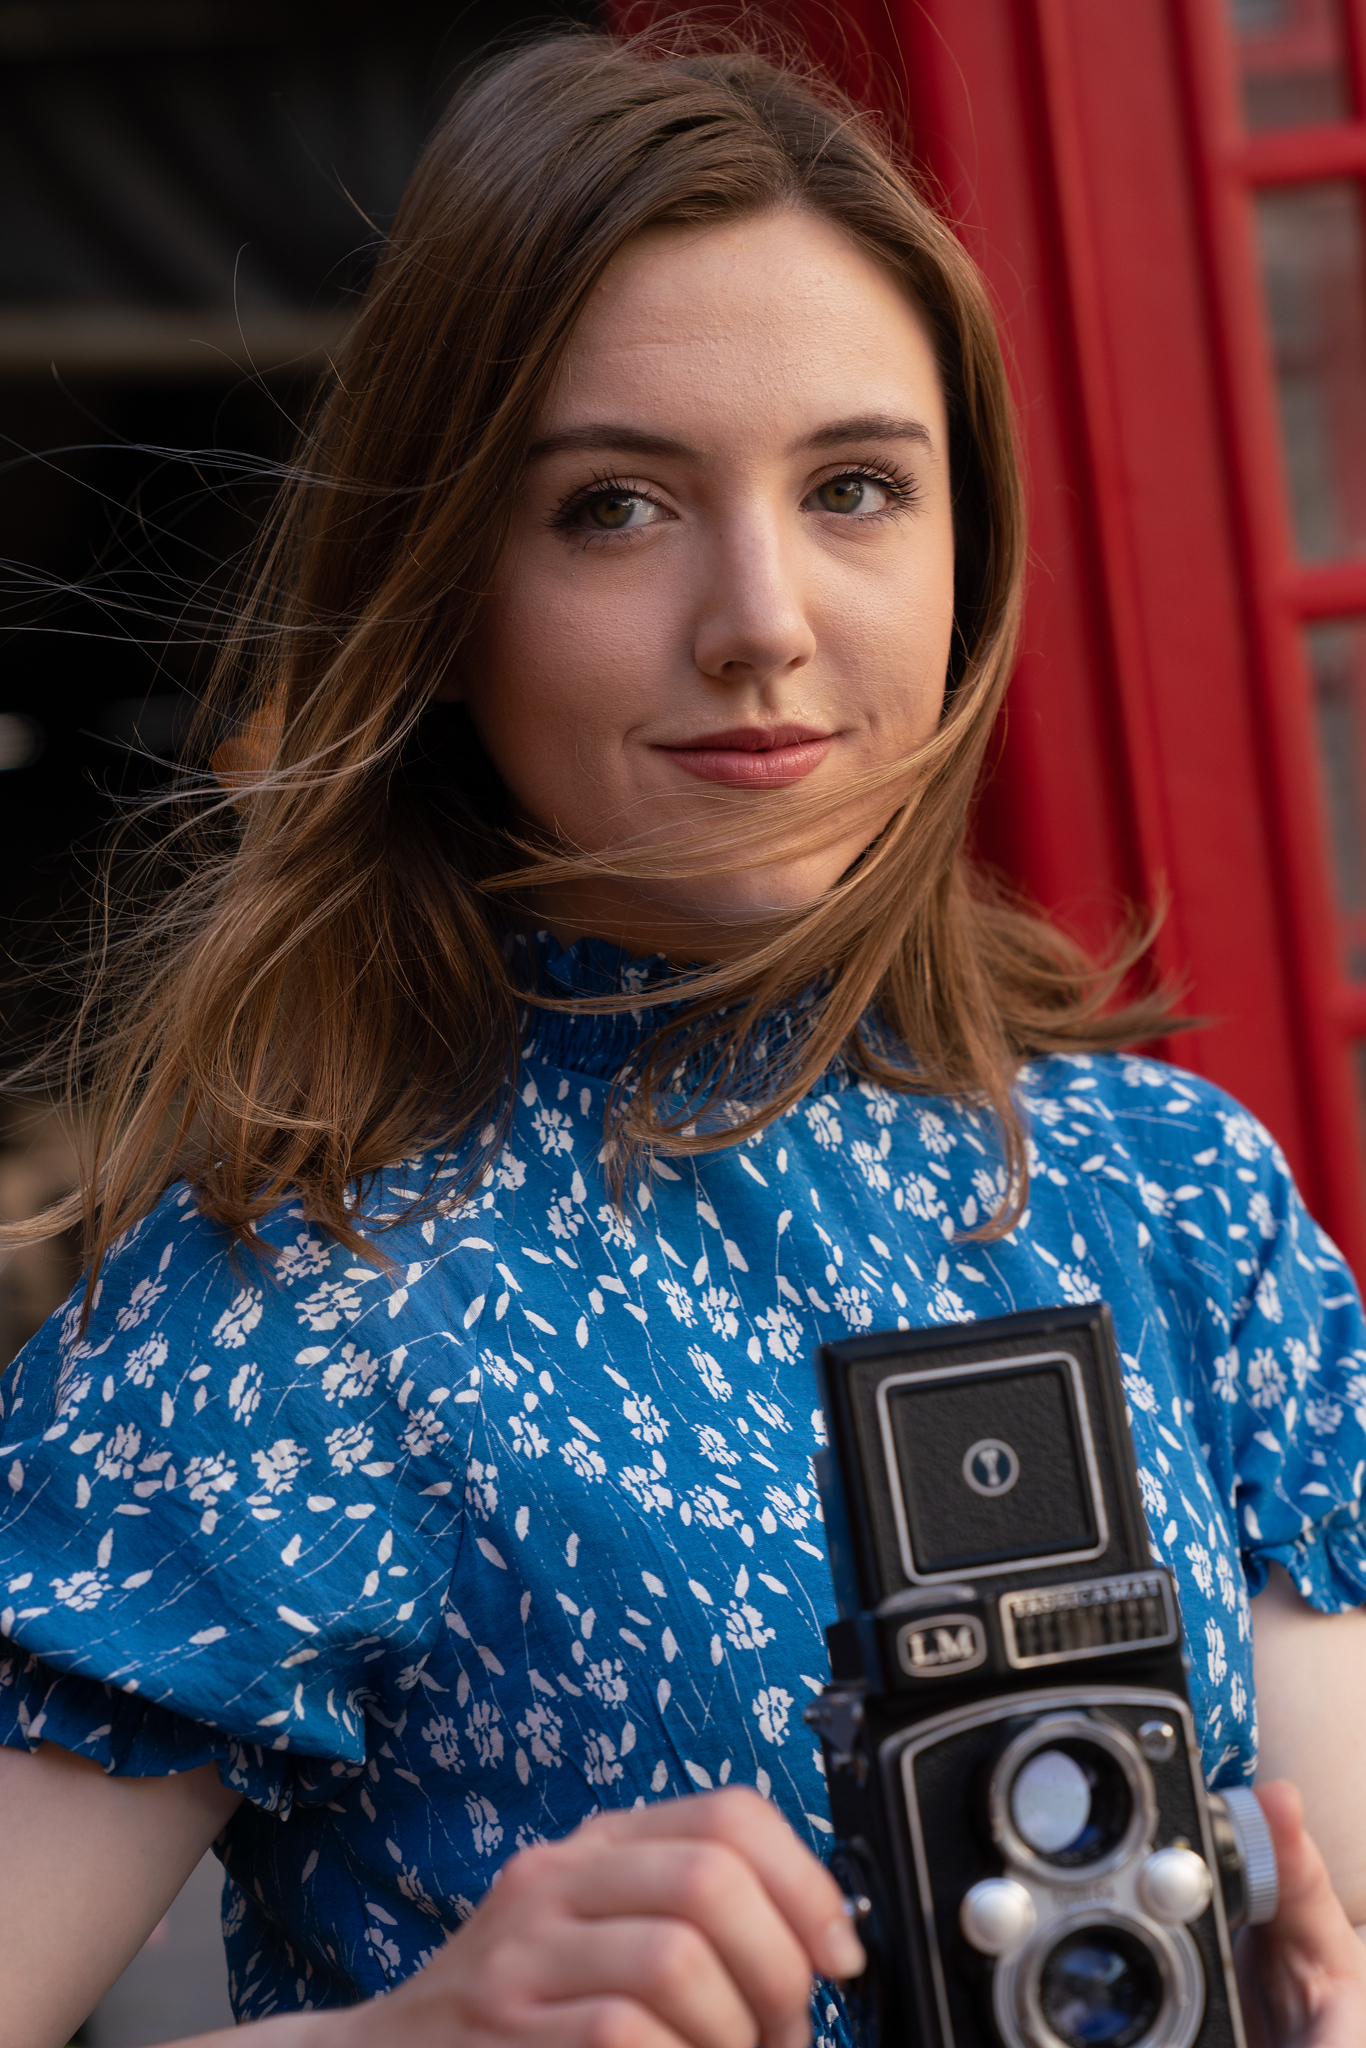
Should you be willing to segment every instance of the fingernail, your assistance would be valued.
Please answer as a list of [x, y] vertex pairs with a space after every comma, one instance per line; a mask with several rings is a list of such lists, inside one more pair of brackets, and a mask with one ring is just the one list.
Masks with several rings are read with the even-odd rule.
[[822, 1974], [837, 1979], [857, 1977], [865, 1969], [867, 1961], [865, 1950], [848, 1919], [842, 1914], [830, 1922], [822, 1932], [818, 1944], [817, 1964]]

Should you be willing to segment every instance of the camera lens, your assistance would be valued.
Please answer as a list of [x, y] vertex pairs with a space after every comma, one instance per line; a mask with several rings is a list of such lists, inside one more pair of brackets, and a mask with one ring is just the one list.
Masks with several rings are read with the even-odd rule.
[[1163, 1983], [1156, 1959], [1145, 1943], [1136, 1935], [1120, 1928], [1106, 1926], [1078, 1929], [1056, 1945], [1044, 1962], [1038, 1987], [1041, 2015], [1066, 2048], [1132, 2048], [1147, 2036], [1163, 2005]]
[[1109, 1751], [1084, 1740], [1065, 1740], [1031, 1754], [1016, 1773], [1009, 1794], [1011, 1820], [1022, 1841], [1039, 1856], [1062, 1867], [1080, 1866], [1103, 1857], [1123, 1838], [1133, 1811], [1132, 1793], [1122, 1767]]
[[1085, 1830], [1090, 1819], [1092, 1802], [1090, 1777], [1075, 1759], [1059, 1749], [1046, 1749], [1032, 1756], [1017, 1774], [1011, 1792], [1012, 1819], [1023, 1839], [1038, 1853], [1050, 1855], [1069, 1849]]

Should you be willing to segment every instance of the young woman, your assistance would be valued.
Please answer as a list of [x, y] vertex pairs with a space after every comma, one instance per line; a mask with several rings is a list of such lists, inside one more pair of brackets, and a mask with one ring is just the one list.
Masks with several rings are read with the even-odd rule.
[[1104, 1297], [1115, 1309], [1155, 1552], [1178, 1574], [1211, 1782], [1268, 1770], [1299, 1782], [1339, 1898], [1285, 1788], [1269, 1794], [1285, 1902], [1259, 1953], [1268, 2041], [1341, 2048], [1366, 2038], [1366, 1966], [1345, 1914], [1366, 1922], [1366, 1763], [1355, 1717], [1366, 1675], [1359, 1499], [1366, 1454], [1366, 1329], [1341, 1258], [1307, 1217], [1271, 1138], [1231, 1101], [1177, 1069], [1110, 1050], [1154, 1028], [1156, 1005], [1106, 1015], [1107, 984], [1056, 933], [989, 899], [963, 860], [966, 808], [1011, 660], [1023, 546], [1005, 381], [982, 287], [964, 254], [854, 112], [749, 54], [681, 57], [574, 36], [499, 60], [460, 98], [419, 168], [287, 495], [224, 670], [243, 724], [200, 850], [95, 1016], [104, 1047], [89, 1185], [92, 1280], [8, 1375], [0, 1464], [0, 2037], [7, 2048], [57, 2048], [143, 1939], [208, 1843], [221, 1854], [234, 2007], [270, 2043], [775, 2048], [848, 2039], [837, 1989], [861, 1955], [817, 1852], [829, 1828], [803, 1701], [821, 1684], [831, 1595], [808, 1459], [821, 1434], [808, 1357], [824, 1336]]

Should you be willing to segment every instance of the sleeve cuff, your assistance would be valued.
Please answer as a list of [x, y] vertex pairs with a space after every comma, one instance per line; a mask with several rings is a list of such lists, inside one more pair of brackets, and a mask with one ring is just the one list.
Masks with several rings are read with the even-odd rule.
[[57, 1670], [12, 1642], [0, 1637], [0, 1746], [36, 1751], [45, 1740], [97, 1762], [108, 1775], [148, 1777], [178, 1774], [212, 1762], [225, 1786], [240, 1792], [260, 1809], [286, 1819], [294, 1803], [317, 1804], [334, 1796], [337, 1780], [357, 1776], [360, 1766], [327, 1764], [319, 1760], [288, 1755], [243, 1742], [210, 1725], [152, 1704], [109, 1684]]
[[1269, 1563], [1281, 1564], [1304, 1599], [1318, 1611], [1331, 1614], [1350, 1611], [1366, 1604], [1366, 1528], [1361, 1520], [1362, 1504], [1353, 1500], [1322, 1522], [1306, 1524], [1298, 1536], [1281, 1542], [1259, 1545], [1247, 1553], [1248, 1591], [1253, 1597], [1265, 1587]]

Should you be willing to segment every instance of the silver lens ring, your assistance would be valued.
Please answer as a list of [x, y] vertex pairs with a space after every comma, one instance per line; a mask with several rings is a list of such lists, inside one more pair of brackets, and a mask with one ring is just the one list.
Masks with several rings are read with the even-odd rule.
[[1074, 2048], [1052, 2027], [1043, 2007], [1041, 1984], [1047, 1962], [1069, 1938], [1094, 1930], [1100, 1934], [1110, 1930], [1145, 1949], [1154, 1964], [1161, 1983], [1161, 2003], [1151, 2025], [1131, 2042], [1131, 2048], [1192, 2048], [1204, 2016], [1206, 1991], [1204, 1971], [1196, 1945], [1185, 1927], [1166, 1928], [1152, 1922], [1102, 1910], [1079, 1908], [1048, 1923], [1028, 1946], [1008, 1962], [995, 1965], [993, 1995], [997, 2025], [1008, 2048]]
[[[1140, 1847], [1152, 1841], [1158, 1821], [1153, 1779], [1134, 1741], [1117, 1725], [1078, 1710], [1047, 1715], [1029, 1726], [1005, 1749], [993, 1772], [988, 1795], [989, 1824], [995, 1842], [1007, 1864], [1032, 1875], [1051, 1886], [1088, 1883], [1128, 1862]], [[1012, 1795], [1018, 1774], [1034, 1755], [1069, 1743], [1100, 1750], [1122, 1771], [1131, 1801], [1127, 1825], [1110, 1847], [1092, 1860], [1067, 1865], [1037, 1851], [1020, 1833], [1012, 1813]]]

